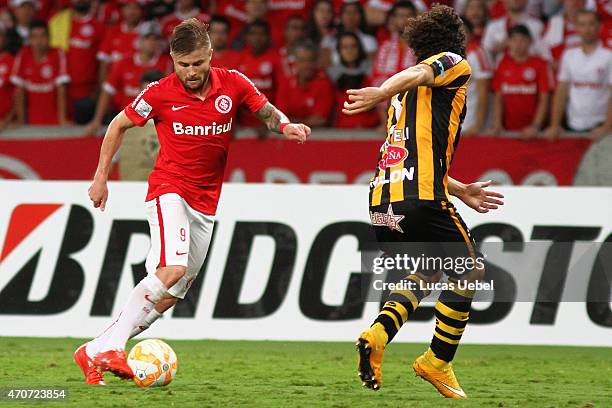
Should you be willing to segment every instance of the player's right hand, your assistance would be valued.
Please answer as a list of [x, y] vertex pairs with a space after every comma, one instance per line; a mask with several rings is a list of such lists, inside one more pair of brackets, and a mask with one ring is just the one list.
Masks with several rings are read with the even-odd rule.
[[89, 197], [93, 204], [94, 208], [100, 208], [101, 211], [104, 211], [108, 197], [108, 190], [106, 182], [94, 180], [88, 190]]

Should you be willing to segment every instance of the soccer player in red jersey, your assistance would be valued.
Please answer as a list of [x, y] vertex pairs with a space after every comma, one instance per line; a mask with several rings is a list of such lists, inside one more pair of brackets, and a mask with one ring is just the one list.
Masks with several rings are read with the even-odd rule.
[[180, 23], [174, 30], [169, 44], [175, 72], [158, 82], [153, 82], [129, 105], [113, 119], [105, 135], [96, 174], [89, 190], [89, 196], [95, 208], [105, 209], [108, 197], [107, 180], [112, 158], [119, 148], [124, 132], [134, 126], [142, 126], [150, 120], [154, 120], [161, 147], [154, 169], [149, 178], [149, 187], [145, 205], [151, 232], [152, 245], [146, 263], [148, 274], [132, 291], [120, 315], [102, 334], [77, 349], [73, 358], [83, 370], [88, 384], [103, 384], [103, 371], [110, 371], [122, 378], [130, 378], [134, 376], [127, 363], [124, 349], [128, 338], [141, 332], [185, 295], [203, 264], [210, 242], [236, 110], [242, 105], [246, 106], [272, 131], [283, 134], [289, 139], [304, 143], [311, 130], [307, 125], [290, 123], [285, 115], [271, 104], [246, 76], [236, 71], [211, 67], [212, 50], [205, 26], [195, 18]]

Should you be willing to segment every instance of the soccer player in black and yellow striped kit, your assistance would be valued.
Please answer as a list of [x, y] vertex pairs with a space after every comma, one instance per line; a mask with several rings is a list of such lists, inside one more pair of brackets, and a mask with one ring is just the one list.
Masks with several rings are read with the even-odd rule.
[[[375, 175], [370, 184], [370, 213], [377, 239], [383, 248], [385, 243], [417, 242], [422, 243], [456, 243], [465, 257], [476, 258], [476, 251], [468, 229], [450, 200], [450, 195], [454, 195], [479, 212], [486, 212], [503, 204], [501, 194], [485, 189], [491, 182], [463, 184], [448, 176], [453, 155], [458, 146], [462, 122], [465, 115], [466, 89], [472, 71], [465, 57], [465, 37], [461, 20], [451, 8], [437, 5], [409, 22], [404, 33], [418, 60], [417, 65], [395, 74], [380, 86], [347, 91], [350, 102], [345, 103], [344, 114], [354, 114], [368, 110], [385, 100], [390, 100], [387, 125], [388, 136], [381, 148]], [[472, 269], [462, 274], [444, 271], [456, 288], [442, 291], [435, 307], [436, 325], [430, 348], [413, 363], [415, 374], [430, 382], [443, 396], [451, 398], [467, 398], [456, 378], [451, 363], [467, 323], [474, 291], [459, 288], [458, 282], [481, 280], [485, 271], [482, 267]], [[372, 325], [360, 335], [357, 342], [359, 375], [364, 386], [376, 390], [382, 386], [381, 364], [385, 348], [429, 292], [420, 282], [437, 282], [442, 276], [442, 271], [416, 271], [406, 277], [416, 284], [392, 292]]]

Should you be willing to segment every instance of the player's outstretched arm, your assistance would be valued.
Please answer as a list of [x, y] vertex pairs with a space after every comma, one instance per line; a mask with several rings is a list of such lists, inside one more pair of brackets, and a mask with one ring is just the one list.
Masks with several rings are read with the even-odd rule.
[[421, 85], [430, 85], [434, 83], [434, 75], [433, 70], [430, 66], [423, 64], [419, 64], [397, 73], [390, 77], [379, 87], [369, 87], [358, 89], [351, 89], [347, 91], [349, 102], [344, 103], [343, 113], [350, 115], [356, 114], [370, 110], [378, 104], [401, 92], [404, 92]]
[[269, 102], [268, 102], [260, 109], [253, 114], [266, 125], [268, 129], [277, 133], [281, 133], [291, 140], [296, 140], [302, 144], [310, 134], [312, 130], [307, 126], [300, 123], [291, 123], [285, 114]]
[[505, 203], [500, 199], [504, 198], [503, 194], [490, 190], [484, 189], [491, 184], [491, 180], [484, 182], [477, 182], [469, 184], [465, 184], [450, 177], [448, 177], [448, 190], [450, 194], [462, 200], [468, 206], [480, 213], [486, 213], [490, 210], [496, 209]]
[[126, 115], [122, 110], [111, 122], [107, 129], [101, 148], [98, 166], [92, 183], [88, 190], [89, 197], [95, 208], [99, 208], [104, 212], [108, 195], [107, 182], [111, 167], [113, 157], [117, 152], [120, 146], [124, 134], [126, 130], [134, 126], [134, 124]]

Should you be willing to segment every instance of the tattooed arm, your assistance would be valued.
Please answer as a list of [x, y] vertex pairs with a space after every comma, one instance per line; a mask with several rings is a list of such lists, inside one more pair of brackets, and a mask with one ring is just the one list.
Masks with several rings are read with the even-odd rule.
[[303, 143], [310, 134], [311, 130], [309, 127], [303, 124], [297, 124], [291, 123], [285, 114], [269, 102], [268, 102], [260, 109], [253, 114], [266, 125], [268, 129], [274, 132], [284, 134], [288, 139], [297, 141]]

